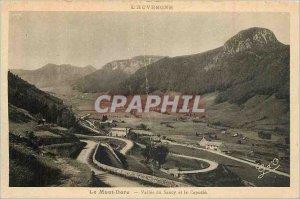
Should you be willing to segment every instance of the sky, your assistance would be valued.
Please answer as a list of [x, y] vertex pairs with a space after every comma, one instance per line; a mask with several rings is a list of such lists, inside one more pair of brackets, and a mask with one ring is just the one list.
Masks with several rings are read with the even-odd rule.
[[9, 19], [9, 68], [14, 69], [37, 69], [49, 63], [58, 64], [69, 64], [81, 67], [89, 65], [100, 68], [107, 63], [116, 60], [129, 58], [140, 55], [158, 55], [171, 57], [199, 53], [222, 46], [226, 41], [240, 31], [252, 27], [260, 27], [267, 28], [274, 32], [278, 40], [285, 44], [289, 44], [289, 15], [284, 13], [207, 13], [159, 12], [153, 13], [129, 12], [125, 13], [117, 12], [11, 12]]

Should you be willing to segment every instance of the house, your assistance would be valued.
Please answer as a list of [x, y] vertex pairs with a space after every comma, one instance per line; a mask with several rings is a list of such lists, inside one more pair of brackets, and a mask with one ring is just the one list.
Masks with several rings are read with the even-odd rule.
[[46, 122], [46, 120], [44, 119], [39, 119], [38, 122], [38, 124], [40, 124], [44, 125]]
[[110, 136], [119, 137], [126, 137], [128, 132], [129, 132], [130, 128], [126, 127], [122, 128], [118, 128], [114, 127], [115, 128], [111, 128], [111, 130], [109, 134]]
[[220, 152], [226, 152], [227, 154], [228, 150], [224, 143], [219, 141], [212, 141], [204, 137], [199, 141], [199, 144], [200, 146], [205, 148], [206, 149], [212, 150]]
[[132, 129], [131, 131], [139, 135], [149, 136], [153, 136], [155, 134], [147, 130], [133, 129], [135, 130]]
[[107, 121], [102, 122], [104, 121], [99, 122], [100, 125], [103, 125], [111, 127], [116, 127], [117, 126], [114, 120], [105, 120]]

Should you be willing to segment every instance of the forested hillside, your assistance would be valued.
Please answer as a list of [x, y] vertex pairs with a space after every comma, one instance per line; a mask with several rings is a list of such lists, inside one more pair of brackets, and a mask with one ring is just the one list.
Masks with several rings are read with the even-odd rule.
[[30, 84], [19, 77], [15, 75], [8, 71], [8, 99], [9, 103], [15, 106], [26, 110], [32, 114], [37, 115], [41, 115], [47, 122], [52, 123], [57, 123], [57, 124], [65, 127], [69, 127], [73, 125], [75, 121], [75, 117], [70, 108], [64, 105], [62, 100], [36, 88], [35, 86]]

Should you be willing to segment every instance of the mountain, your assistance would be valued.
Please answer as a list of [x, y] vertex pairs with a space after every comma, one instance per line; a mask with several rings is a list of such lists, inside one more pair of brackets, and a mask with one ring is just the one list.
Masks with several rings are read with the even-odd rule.
[[11, 72], [19, 76], [23, 79], [43, 90], [48, 91], [53, 91], [62, 88], [71, 88], [72, 84], [74, 84], [76, 81], [82, 77], [95, 71], [96, 70], [93, 66], [79, 67], [65, 64], [63, 65], [48, 64], [44, 66], [43, 67], [36, 70], [11, 70]]
[[[239, 126], [243, 125], [254, 126], [260, 122], [253, 120], [267, 121], [264, 119], [269, 119], [266, 126], [276, 126], [281, 129], [289, 130], [289, 71], [290, 47], [279, 42], [273, 32], [267, 29], [255, 27], [241, 31], [230, 39], [222, 46], [213, 50], [197, 54], [175, 57], [166, 57], [158, 61], [138, 70], [128, 78], [120, 83], [117, 88], [110, 92], [129, 95], [156, 92], [179, 92], [185, 94], [200, 94], [204, 96], [213, 93], [213, 101], [209, 100], [213, 106], [206, 107], [207, 115], [217, 123], [230, 126]], [[258, 106], [265, 103], [265, 106], [258, 108]], [[243, 118], [240, 111], [244, 111], [244, 116]]]
[[118, 84], [135, 73], [138, 69], [142, 68], [147, 65], [154, 63], [164, 57], [159, 56], [152, 56], [149, 55], [145, 56], [137, 56], [130, 59], [120, 60], [114, 61], [109, 63], [105, 65], [100, 69], [92, 73], [87, 75], [76, 82], [74, 88], [83, 92], [101, 92], [111, 90], [115, 88]]
[[149, 92], [157, 91], [158, 90], [163, 92], [172, 91], [194, 94], [202, 94], [217, 91], [221, 91], [217, 101], [220, 102], [228, 100], [232, 102], [241, 103], [248, 99], [256, 94], [268, 94], [277, 93], [278, 96], [286, 98], [289, 94], [289, 46], [283, 44], [278, 41], [273, 33], [269, 30], [261, 28], [252, 28], [240, 32], [226, 42], [223, 46], [213, 50], [195, 55], [181, 56], [172, 58], [168, 57], [162, 59], [141, 69], [120, 84], [117, 92], [127, 94], [145, 93], [147, 87]]
[[[8, 71], [8, 100], [10, 107], [15, 107], [26, 110], [33, 115], [39, 115], [38, 117], [44, 118], [47, 122], [56, 123], [61, 126], [68, 127], [72, 126], [75, 122], [75, 117], [72, 111], [65, 105], [62, 100], [43, 91], [30, 84], [16, 75]], [[18, 120], [19, 114], [9, 114], [10, 120]]]

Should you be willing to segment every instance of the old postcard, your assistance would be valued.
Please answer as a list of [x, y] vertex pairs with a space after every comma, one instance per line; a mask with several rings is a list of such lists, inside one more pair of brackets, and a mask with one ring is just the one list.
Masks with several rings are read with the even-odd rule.
[[206, 1], [202, 2], [174, 1], [125, 1], [3, 1], [1, 8], [1, 198], [299, 198], [299, 2], [246, 1]]

